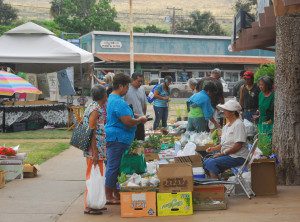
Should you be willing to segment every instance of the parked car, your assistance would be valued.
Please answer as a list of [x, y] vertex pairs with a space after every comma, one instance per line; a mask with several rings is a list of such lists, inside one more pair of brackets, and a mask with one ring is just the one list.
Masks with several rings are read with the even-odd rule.
[[[192, 93], [192, 90], [188, 87], [187, 82], [175, 82], [170, 85], [171, 97], [176, 98], [178, 98], [182, 96], [185, 96]], [[163, 83], [164, 78], [157, 78], [159, 79], [155, 79], [150, 82], [149, 85], [144, 85], [144, 88], [147, 95], [149, 94], [149, 93], [156, 84], [161, 83], [159, 84]]]

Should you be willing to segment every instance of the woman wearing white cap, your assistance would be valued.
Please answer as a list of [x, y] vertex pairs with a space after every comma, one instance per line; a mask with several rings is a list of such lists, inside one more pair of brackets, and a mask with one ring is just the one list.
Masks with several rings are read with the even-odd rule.
[[248, 151], [246, 147], [246, 140], [247, 136], [244, 124], [240, 118], [239, 113], [242, 109], [239, 103], [235, 100], [228, 100], [224, 105], [219, 104], [217, 107], [218, 109], [223, 111], [228, 123], [224, 126], [222, 130], [221, 143], [214, 147], [210, 147], [205, 151], [210, 152], [217, 152], [213, 157], [208, 159], [204, 161], [204, 168], [208, 171], [211, 178], [218, 178], [219, 174], [230, 168], [242, 165], [244, 162], [248, 154]]

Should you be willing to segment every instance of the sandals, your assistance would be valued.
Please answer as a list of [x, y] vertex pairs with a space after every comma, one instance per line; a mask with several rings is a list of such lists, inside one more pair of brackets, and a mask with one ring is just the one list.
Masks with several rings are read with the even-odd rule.
[[120, 200], [114, 199], [110, 199], [112, 200], [107, 200], [106, 205], [120, 205]]
[[97, 215], [101, 215], [104, 213], [101, 211], [105, 211], [108, 209], [105, 207], [101, 209], [91, 209], [91, 208], [84, 210], [84, 214]]

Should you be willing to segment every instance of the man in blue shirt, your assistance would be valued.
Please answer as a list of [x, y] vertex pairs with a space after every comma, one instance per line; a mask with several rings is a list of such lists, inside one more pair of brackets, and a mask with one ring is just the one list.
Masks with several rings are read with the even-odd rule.
[[106, 187], [106, 192], [107, 204], [119, 204], [119, 196], [116, 188], [117, 178], [119, 173], [119, 169], [122, 155], [130, 146], [134, 139], [135, 134], [136, 126], [141, 123], [146, 123], [147, 119], [144, 115], [137, 118], [135, 118], [132, 110], [123, 98], [127, 92], [131, 81], [130, 77], [123, 74], [119, 74], [114, 77], [113, 82], [113, 90], [108, 99], [107, 108], [107, 121], [105, 127], [106, 138], [107, 146], [107, 150], [106, 179], [105, 183]]

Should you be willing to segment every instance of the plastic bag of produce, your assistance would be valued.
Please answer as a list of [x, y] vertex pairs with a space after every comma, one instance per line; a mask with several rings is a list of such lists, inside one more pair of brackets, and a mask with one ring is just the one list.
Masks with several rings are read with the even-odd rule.
[[120, 173], [130, 174], [130, 175], [134, 173], [141, 174], [145, 173], [146, 171], [146, 162], [143, 154], [139, 155], [135, 154], [129, 154], [128, 150], [127, 152], [126, 150], [122, 157], [121, 162], [120, 169]]
[[94, 164], [91, 169], [91, 173], [90, 178], [86, 181], [87, 193], [87, 205], [89, 208], [96, 209], [101, 209], [105, 206], [106, 202], [105, 186], [104, 179], [105, 181], [104, 176], [102, 176], [98, 165], [94, 166]]
[[255, 136], [257, 132], [254, 124], [246, 119], [244, 119], [244, 123], [246, 130], [247, 137], [248, 136]]

